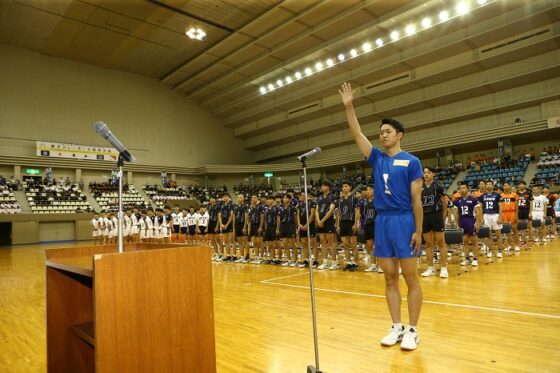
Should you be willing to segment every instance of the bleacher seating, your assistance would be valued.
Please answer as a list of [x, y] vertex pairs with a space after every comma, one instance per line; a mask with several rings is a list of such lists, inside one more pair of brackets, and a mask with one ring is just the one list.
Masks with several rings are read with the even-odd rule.
[[544, 152], [539, 158], [537, 163], [538, 171], [533, 180], [531, 180], [531, 184], [536, 184], [541, 185], [548, 184], [556, 184], [560, 183], [560, 153], [556, 152], [551, 154]]
[[529, 158], [522, 158], [519, 162], [513, 161], [508, 165], [492, 163], [493, 164], [484, 164], [480, 165], [480, 170], [472, 166], [470, 170], [466, 175], [465, 180], [471, 189], [475, 188], [480, 180], [494, 180], [498, 186], [501, 186], [505, 180], [515, 183], [523, 178], [529, 162]]
[[0, 185], [0, 214], [13, 214], [21, 212], [21, 207], [15, 197], [13, 189], [7, 185]]
[[158, 185], [144, 185], [143, 188], [144, 192], [157, 207], [163, 208], [167, 202], [171, 203], [178, 200], [188, 200], [192, 197], [181, 187], [165, 187]]
[[[102, 182], [98, 183], [92, 182], [89, 186], [90, 191], [103, 211], [118, 211], [118, 185], [111, 184], [107, 182]], [[137, 208], [142, 210], [147, 208], [148, 204], [133, 185], [123, 184], [123, 191], [122, 199], [123, 203], [123, 210]]]
[[77, 184], [66, 185], [62, 186], [54, 184], [48, 185], [37, 183], [24, 182], [23, 185], [32, 213], [64, 213], [87, 212], [91, 211], [91, 207], [87, 201], [86, 197], [79, 188]]
[[448, 189], [449, 187], [453, 182], [458, 172], [456, 168], [454, 167], [448, 167], [446, 168], [441, 168], [437, 169], [437, 172], [434, 179], [438, 182], [437, 183], [443, 187], [444, 191]]
[[223, 193], [228, 191], [226, 185], [216, 187], [208, 186], [209, 187], [198, 185], [189, 185], [186, 187], [186, 191], [189, 196], [196, 199], [201, 203], [208, 202], [211, 196], [217, 199], [221, 199]]

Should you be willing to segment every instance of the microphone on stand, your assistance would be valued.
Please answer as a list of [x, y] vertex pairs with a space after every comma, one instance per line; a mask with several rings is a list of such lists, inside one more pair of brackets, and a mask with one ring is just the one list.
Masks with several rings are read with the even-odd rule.
[[98, 121], [93, 125], [97, 133], [99, 134], [109, 142], [122, 156], [126, 161], [131, 162], [135, 161], [135, 158], [126, 148], [112, 133], [109, 129], [106, 123], [102, 122], [103, 121]]
[[315, 147], [315, 148], [297, 157], [297, 160], [300, 162], [304, 161], [308, 158], [312, 157], [320, 153], [321, 153], [322, 149], [319, 147]]

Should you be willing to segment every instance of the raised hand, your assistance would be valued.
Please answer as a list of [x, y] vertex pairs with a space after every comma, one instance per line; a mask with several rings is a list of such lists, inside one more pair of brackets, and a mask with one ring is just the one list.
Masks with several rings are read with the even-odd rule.
[[353, 91], [350, 83], [346, 82], [345, 82], [341, 85], [341, 89], [338, 91], [341, 96], [342, 101], [345, 106], [349, 106], [353, 104], [352, 103], [354, 99], [354, 91]]

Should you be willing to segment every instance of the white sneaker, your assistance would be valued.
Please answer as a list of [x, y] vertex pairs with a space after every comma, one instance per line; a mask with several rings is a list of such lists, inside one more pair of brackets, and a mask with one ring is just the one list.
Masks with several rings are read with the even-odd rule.
[[328, 269], [328, 264], [324, 263], [320, 265], [316, 268], [319, 270], [323, 270]]
[[286, 261], [282, 263], [281, 266], [286, 267], [290, 265], [291, 264], [287, 261]]
[[384, 272], [381, 267], [382, 266], [378, 266], [377, 272], [380, 273], [384, 273]]
[[419, 338], [418, 333], [411, 328], [409, 328], [409, 329], [405, 331], [402, 340], [401, 344], [401, 348], [402, 350], [406, 350], [408, 351], [416, 349], [419, 342]]
[[447, 267], [441, 267], [440, 272], [440, 276], [438, 277], [443, 278], [447, 278], [449, 277]]
[[471, 264], [471, 261], [466, 259], [460, 262], [461, 267], [462, 266], [466, 266]]
[[329, 266], [329, 270], [338, 270], [338, 268], [339, 268], [337, 263], [332, 263], [330, 267]]
[[421, 274], [422, 277], [426, 277], [435, 276], [436, 273], [434, 268], [432, 267], [428, 267], [428, 269], [422, 273]]
[[501, 251], [499, 251], [496, 256], [498, 257], [496, 258], [502, 258], [503, 256]]
[[289, 265], [291, 267], [296, 267], [297, 263], [295, 262], [290, 262]]
[[475, 267], [478, 266], [478, 262], [477, 259], [473, 259], [471, 263], [471, 266]]
[[492, 252], [490, 251], [488, 251], [486, 257], [488, 258], [492, 258]]
[[514, 248], [515, 252], [520, 252], [520, 247], [519, 246], [515, 246]]
[[376, 264], [371, 264], [369, 267], [364, 270], [364, 272], [376, 272], [378, 268]]
[[386, 346], [392, 346], [402, 341], [404, 333], [404, 326], [401, 326], [401, 330], [397, 330], [394, 326], [392, 326], [388, 333], [381, 341], [381, 345]]

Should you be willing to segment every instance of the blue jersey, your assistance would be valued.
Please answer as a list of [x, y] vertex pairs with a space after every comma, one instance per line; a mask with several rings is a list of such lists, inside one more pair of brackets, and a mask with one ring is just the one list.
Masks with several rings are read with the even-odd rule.
[[475, 217], [474, 213], [475, 207], [480, 203], [477, 199], [470, 195], [465, 198], [461, 197], [455, 200], [453, 203], [458, 209], [459, 218], [461, 219], [470, 218], [474, 219]]
[[381, 214], [391, 211], [412, 211], [411, 183], [416, 180], [423, 177], [423, 174], [420, 162], [418, 158], [404, 151], [402, 151], [394, 156], [390, 157], [373, 146], [368, 162], [373, 169], [374, 189], [374, 202], [376, 211]]
[[483, 213], [486, 214], [499, 214], [499, 206], [501, 199], [501, 195], [496, 192], [491, 193], [485, 193], [480, 196], [478, 200], [482, 203]]

